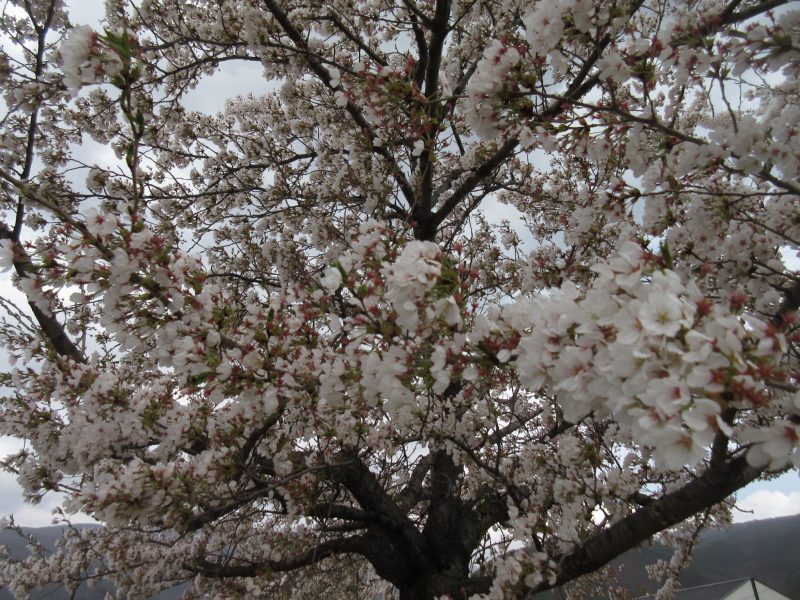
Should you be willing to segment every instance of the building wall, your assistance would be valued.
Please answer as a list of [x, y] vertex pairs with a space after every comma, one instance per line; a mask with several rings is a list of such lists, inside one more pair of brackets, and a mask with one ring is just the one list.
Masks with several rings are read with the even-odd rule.
[[[756, 594], [750, 581], [747, 581], [726, 596], [723, 600], [756, 600]], [[755, 584], [758, 600], [792, 600], [755, 580]]]

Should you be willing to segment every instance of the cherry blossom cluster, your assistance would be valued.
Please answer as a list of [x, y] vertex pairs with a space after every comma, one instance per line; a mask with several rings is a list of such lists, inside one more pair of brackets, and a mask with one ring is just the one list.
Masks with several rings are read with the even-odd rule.
[[117, 53], [110, 51], [103, 38], [90, 27], [85, 25], [73, 28], [59, 50], [61, 58], [63, 71], [65, 76], [64, 83], [73, 95], [77, 95], [81, 87], [87, 84], [98, 83], [121, 73], [124, 66], [123, 61]]
[[696, 462], [706, 454], [717, 433], [754, 442], [753, 461], [781, 469], [791, 458], [797, 462], [797, 428], [781, 421], [760, 439], [745, 431], [736, 433], [722, 415], [729, 409], [752, 411], [772, 401], [767, 381], [781, 381], [790, 376], [779, 366], [787, 345], [784, 337], [776, 328], [750, 315], [738, 314], [734, 297], [727, 307], [704, 296], [695, 282], [681, 277], [635, 243], [627, 242], [609, 259], [592, 267], [598, 277], [583, 291], [568, 282], [545, 296], [504, 306], [496, 318], [477, 323], [480, 332], [522, 332], [516, 347], [500, 350], [497, 359], [504, 362], [514, 357], [522, 383], [535, 392], [547, 387], [563, 398], [564, 418], [577, 423], [591, 414], [611, 414], [643, 444], [651, 448], [656, 463], [669, 470]]
[[477, 75], [470, 81], [467, 115], [469, 125], [482, 138], [495, 138], [498, 133], [496, 124], [501, 121], [502, 111], [508, 100], [503, 93], [507, 88], [514, 92], [518, 83], [518, 75], [516, 71], [521, 59], [520, 49], [496, 40], [485, 51], [483, 56], [477, 67]]

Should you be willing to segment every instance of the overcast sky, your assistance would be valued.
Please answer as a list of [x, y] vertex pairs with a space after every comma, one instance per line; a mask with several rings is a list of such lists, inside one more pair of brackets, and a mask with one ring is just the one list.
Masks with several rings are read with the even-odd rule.
[[[734, 519], [738, 522], [800, 513], [800, 473], [794, 471], [768, 482], [758, 482], [743, 489], [739, 494], [739, 504], [743, 511], [736, 511]], [[225, 69], [216, 76], [205, 81], [193, 92], [186, 102], [187, 108], [209, 112], [223, 109], [225, 99], [241, 94], [264, 91], [266, 87], [261, 79], [261, 68], [254, 63], [226, 64]], [[57, 495], [51, 495], [36, 507], [23, 502], [21, 490], [12, 474], [0, 472], [0, 517], [13, 514], [17, 523], [30, 526], [42, 526], [52, 524], [52, 510], [60, 503]], [[67, 4], [70, 8], [71, 21], [76, 25], [87, 24], [97, 27], [102, 14], [103, 0], [68, 0]], [[88, 164], [98, 163], [108, 167], [107, 161], [113, 160], [113, 151], [93, 143], [86, 143], [79, 153]], [[0, 278], [0, 296], [24, 302], [24, 298], [11, 286], [9, 273], [1, 273]], [[0, 438], [0, 455], [5, 456], [19, 448], [19, 442], [6, 438]], [[494, 219], [511, 216], [513, 212], [510, 207], [499, 205], [499, 209], [509, 212], [493, 215]], [[75, 521], [86, 521], [90, 518], [85, 515], [77, 515]]]

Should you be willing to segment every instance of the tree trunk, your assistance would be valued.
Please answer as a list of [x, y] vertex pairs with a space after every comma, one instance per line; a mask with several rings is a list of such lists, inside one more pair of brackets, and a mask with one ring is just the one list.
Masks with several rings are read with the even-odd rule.
[[422, 580], [417, 580], [417, 581], [399, 589], [399, 596], [400, 600], [434, 600], [436, 594], [428, 583], [428, 581]]

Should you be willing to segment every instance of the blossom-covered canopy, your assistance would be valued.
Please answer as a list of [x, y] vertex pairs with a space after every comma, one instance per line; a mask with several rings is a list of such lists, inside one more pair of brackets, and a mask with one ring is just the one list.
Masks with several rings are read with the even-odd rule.
[[[795, 2], [768, 0], [107, 0], [103, 32], [69, 21], [63, 0], [10, 0], [2, 17], [0, 68], [5, 113], [0, 123], [0, 261], [28, 302], [9, 292], [0, 298], [0, 338], [11, 365], [3, 365], [0, 433], [24, 440], [22, 450], [3, 460], [33, 502], [48, 493], [64, 493], [63, 518], [82, 510], [106, 526], [69, 530], [56, 554], [2, 562], [0, 581], [22, 596], [36, 586], [111, 578], [121, 597], [142, 598], [184, 582], [186, 598], [361, 597], [393, 585], [402, 600], [522, 597], [586, 577], [623, 552], [660, 533], [676, 549], [672, 561], [657, 570], [668, 594], [700, 529], [729, 522], [733, 494], [747, 483], [800, 467], [797, 310], [800, 305], [800, 10]], [[262, 74], [250, 95], [230, 97], [220, 113], [187, 108], [219, 85], [218, 71]]]

